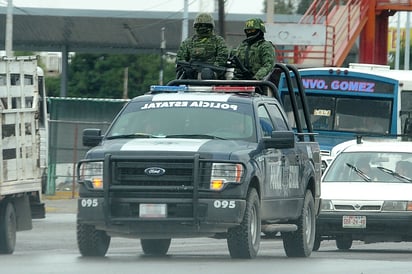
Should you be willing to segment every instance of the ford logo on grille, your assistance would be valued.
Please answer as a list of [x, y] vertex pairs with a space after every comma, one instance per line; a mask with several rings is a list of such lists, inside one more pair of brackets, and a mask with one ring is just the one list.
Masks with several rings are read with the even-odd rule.
[[145, 174], [149, 176], [161, 176], [165, 174], [166, 172], [166, 170], [162, 168], [158, 167], [149, 167], [144, 170]]

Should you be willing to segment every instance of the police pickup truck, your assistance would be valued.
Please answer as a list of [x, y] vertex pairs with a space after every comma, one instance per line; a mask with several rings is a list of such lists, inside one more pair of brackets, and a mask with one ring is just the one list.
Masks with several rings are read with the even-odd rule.
[[77, 240], [80, 253], [84, 256], [105, 256], [112, 237], [139, 238], [144, 255], [166, 255], [173, 238], [208, 237], [226, 239], [231, 258], [255, 258], [258, 252], [262, 233], [281, 233], [286, 254], [291, 257], [310, 257], [314, 242], [316, 217], [319, 207], [321, 166], [319, 146], [310, 132], [294, 132], [288, 124], [287, 119], [278, 99], [257, 92], [270, 89], [272, 94], [277, 94], [276, 86], [267, 81], [174, 80], [166, 86], [155, 86], [146, 94], [132, 99], [120, 112], [104, 135], [97, 129], [84, 129], [83, 134], [83, 145], [92, 147], [77, 166], [79, 193], [77, 220]]

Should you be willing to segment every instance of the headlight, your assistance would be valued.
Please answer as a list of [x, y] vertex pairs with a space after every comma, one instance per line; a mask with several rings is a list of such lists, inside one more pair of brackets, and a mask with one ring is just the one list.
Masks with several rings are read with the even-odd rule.
[[213, 163], [212, 168], [210, 185], [210, 189], [218, 191], [222, 189], [226, 184], [233, 183], [241, 183], [244, 171], [243, 165], [239, 164], [223, 163]]
[[79, 182], [83, 182], [88, 185], [94, 188], [95, 189], [102, 189], [103, 187], [103, 162], [101, 161], [97, 161], [93, 162], [92, 161], [88, 162], [82, 162], [79, 171]]
[[412, 201], [386, 201], [383, 203], [382, 210], [383, 211], [412, 211]]
[[334, 209], [334, 208], [333, 204], [331, 200], [326, 200], [322, 199], [321, 202], [321, 211], [333, 211]]

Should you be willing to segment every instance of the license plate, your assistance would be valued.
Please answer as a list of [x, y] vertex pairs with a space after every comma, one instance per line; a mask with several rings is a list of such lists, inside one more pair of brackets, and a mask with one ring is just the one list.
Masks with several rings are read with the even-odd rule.
[[140, 204], [139, 207], [139, 217], [144, 218], [165, 218], [167, 215], [167, 205], [165, 204]]
[[342, 223], [342, 227], [345, 228], [366, 228], [366, 216], [343, 216]]

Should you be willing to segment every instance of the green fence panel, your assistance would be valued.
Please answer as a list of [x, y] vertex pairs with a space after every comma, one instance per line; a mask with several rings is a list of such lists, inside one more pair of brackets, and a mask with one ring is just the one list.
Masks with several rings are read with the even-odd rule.
[[75, 179], [75, 168], [76, 164], [84, 155], [89, 148], [82, 146], [82, 133], [85, 128], [100, 128], [104, 134], [111, 122], [128, 100], [124, 99], [70, 98], [48, 97], [49, 119], [48, 156], [49, 169], [48, 170], [48, 184], [46, 190], [46, 194], [50, 195], [54, 194], [56, 190], [74, 190], [76, 184]]

